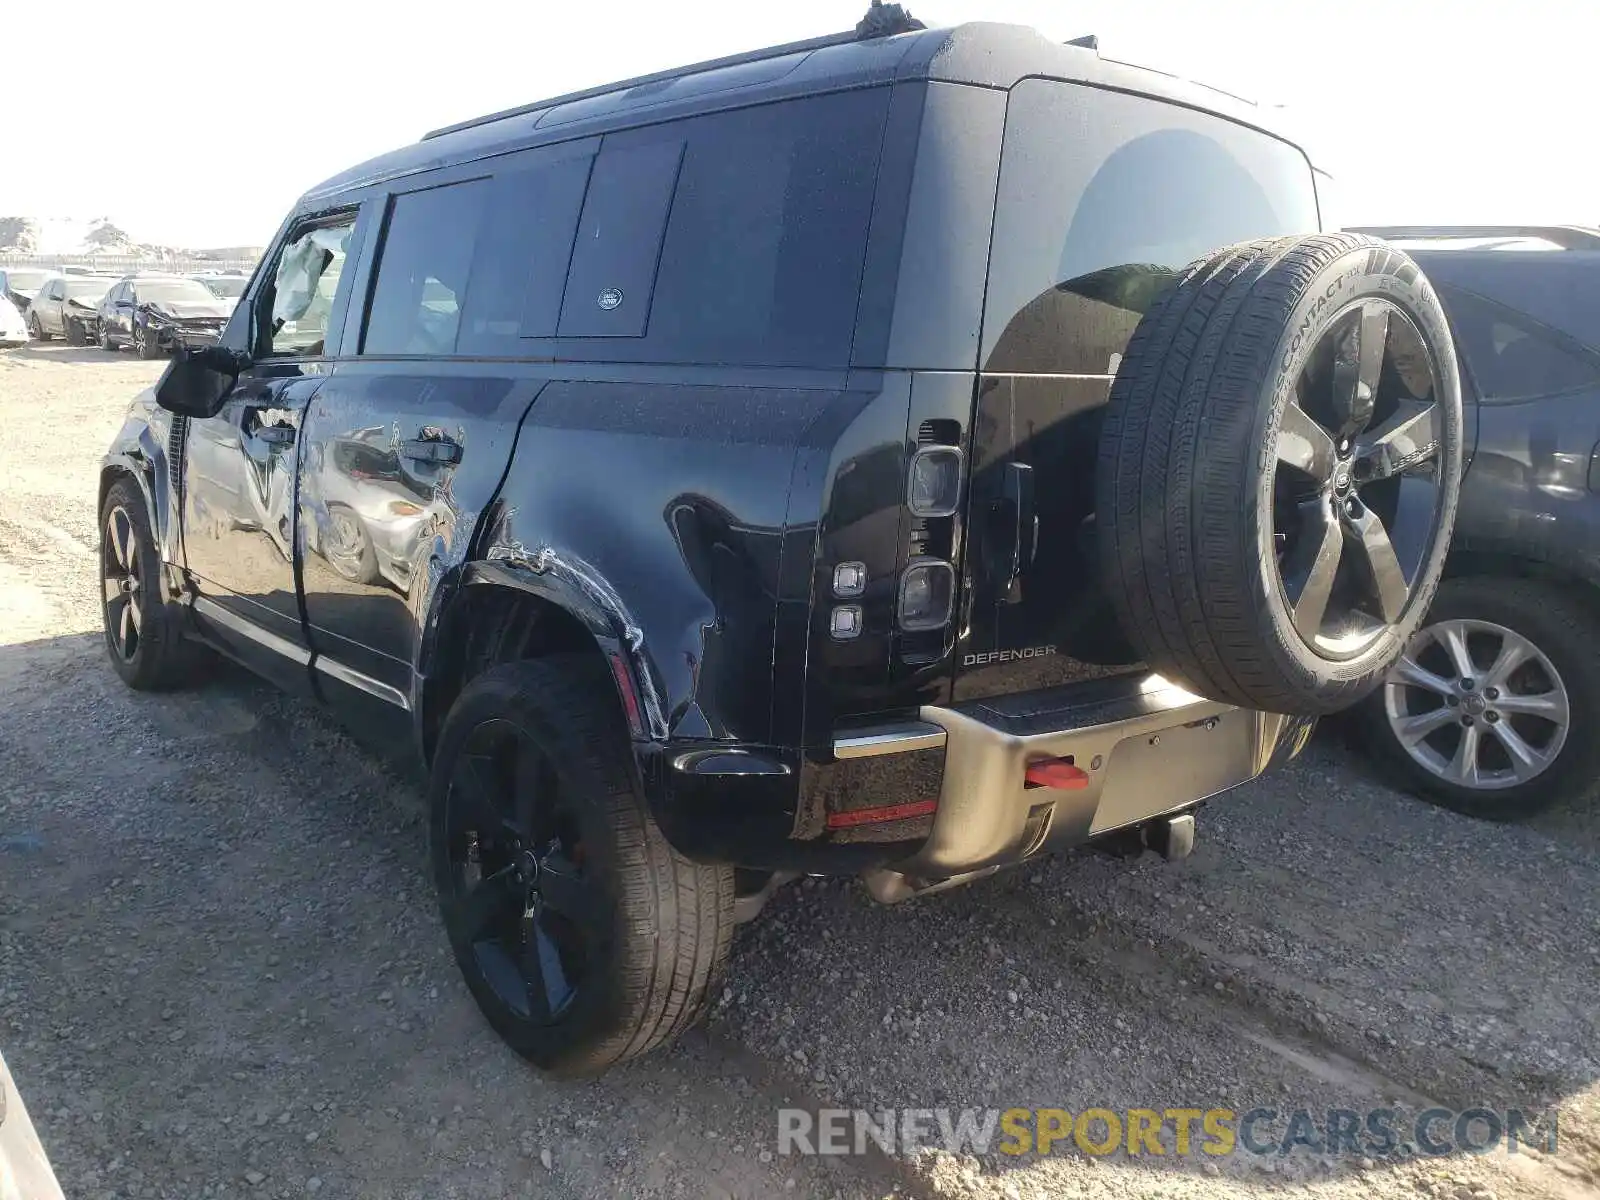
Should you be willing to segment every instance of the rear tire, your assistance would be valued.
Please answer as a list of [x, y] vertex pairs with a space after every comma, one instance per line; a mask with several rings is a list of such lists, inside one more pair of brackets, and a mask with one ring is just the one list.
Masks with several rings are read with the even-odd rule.
[[1423, 618], [1438, 582], [1454, 519], [1461, 472], [1462, 420], [1455, 354], [1441, 306], [1421, 271], [1400, 251], [1356, 234], [1265, 240], [1227, 248], [1194, 265], [1145, 312], [1117, 374], [1103, 424], [1097, 479], [1102, 574], [1125, 632], [1149, 665], [1211, 699], [1277, 713], [1316, 717], [1350, 706], [1377, 686]]
[[102, 320], [97, 339], [99, 348], [105, 352], [116, 353], [120, 351], [120, 345], [111, 335], [105, 322]]
[[563, 1076], [592, 1075], [671, 1041], [698, 1019], [726, 964], [734, 922], [733, 868], [690, 862], [666, 843], [639, 790], [612, 682], [597, 662], [576, 655], [502, 664], [471, 681], [455, 702], [440, 734], [430, 785], [432, 862], [446, 931], [464, 979], [492, 1027], [511, 1047], [546, 1071]]
[[46, 332], [37, 314], [29, 313], [28, 324], [33, 337], [36, 341], [43, 342], [53, 340], [53, 336]]
[[[1600, 779], [1600, 663], [1593, 650], [1600, 631], [1600, 612], [1591, 598], [1551, 583], [1509, 578], [1475, 577], [1448, 580], [1441, 586], [1426, 621], [1401, 662], [1359, 712], [1359, 729], [1400, 781], [1413, 793], [1465, 815], [1499, 821], [1517, 821], [1593, 794]], [[1532, 650], [1503, 680], [1491, 671], [1507, 643], [1519, 654]], [[1502, 733], [1509, 729], [1512, 745], [1528, 756], [1522, 781]], [[1451, 633], [1464, 635], [1468, 663], [1457, 663]], [[1460, 723], [1470, 707], [1495, 712], [1494, 722], [1475, 714], [1471, 728]], [[1401, 735], [1409, 716], [1420, 736], [1407, 745]], [[1468, 727], [1474, 731], [1471, 747], [1464, 744]]]

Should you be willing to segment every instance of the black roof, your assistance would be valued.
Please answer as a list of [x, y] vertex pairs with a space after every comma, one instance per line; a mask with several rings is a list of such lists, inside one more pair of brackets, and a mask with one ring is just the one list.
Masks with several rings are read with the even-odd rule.
[[929, 80], [1007, 89], [1028, 76], [1041, 76], [1145, 95], [1207, 111], [1271, 133], [1257, 108], [1221, 92], [1155, 72], [1102, 58], [1093, 47], [1052, 42], [1030, 27], [992, 23], [973, 23], [879, 37], [842, 34], [712, 61], [545, 100], [432, 131], [419, 142], [354, 167], [319, 184], [305, 198], [313, 201], [405, 174], [672, 117], [796, 96], [906, 80]]

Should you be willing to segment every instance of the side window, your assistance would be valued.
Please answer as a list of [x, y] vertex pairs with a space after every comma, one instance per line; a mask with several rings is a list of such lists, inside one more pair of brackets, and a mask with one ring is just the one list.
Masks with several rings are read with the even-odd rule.
[[490, 180], [482, 179], [393, 196], [363, 342], [364, 354], [437, 355], [455, 353], [468, 279]]
[[323, 353], [331, 312], [355, 220], [354, 213], [335, 221], [320, 223], [296, 233], [281, 250], [270, 286], [264, 289], [258, 302], [258, 353], [267, 357], [316, 356]]
[[683, 142], [672, 140], [635, 145], [605, 146], [596, 162], [581, 221], [557, 331], [561, 337], [642, 337], [648, 320], [662, 238], [683, 155]]
[[780, 102], [672, 122], [607, 138], [595, 163], [576, 243], [559, 326], [559, 337], [642, 338], [600, 352], [642, 361], [828, 367], [848, 364], [888, 106], [889, 89], [878, 88]]
[[1490, 402], [1538, 397], [1600, 385], [1600, 357], [1563, 334], [1530, 317], [1471, 292], [1441, 284], [1437, 287], [1481, 399]]
[[484, 204], [483, 229], [477, 240], [457, 347], [461, 353], [513, 356], [527, 351], [520, 338], [553, 337], [556, 333], [578, 219], [594, 158], [591, 149], [575, 154], [564, 149], [549, 161], [503, 172], [494, 179]]

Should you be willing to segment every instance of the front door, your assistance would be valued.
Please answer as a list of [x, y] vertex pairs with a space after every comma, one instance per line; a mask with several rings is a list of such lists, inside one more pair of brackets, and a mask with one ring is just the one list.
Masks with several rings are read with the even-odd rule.
[[197, 595], [195, 613], [209, 635], [258, 671], [291, 690], [308, 689], [310, 654], [299, 609], [295, 556], [295, 512], [301, 433], [307, 408], [329, 375], [327, 336], [347, 243], [354, 228], [354, 212], [319, 218], [290, 233], [256, 294], [249, 299], [247, 339], [255, 341], [252, 359], [214, 417], [189, 420], [184, 466], [182, 502], [185, 563]]

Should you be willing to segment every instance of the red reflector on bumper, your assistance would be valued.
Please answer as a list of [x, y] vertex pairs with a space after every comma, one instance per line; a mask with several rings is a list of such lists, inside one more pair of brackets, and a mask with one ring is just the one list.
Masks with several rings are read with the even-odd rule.
[[888, 806], [856, 810], [831, 814], [827, 817], [826, 826], [831, 829], [853, 827], [867, 824], [888, 822], [929, 815], [936, 811], [938, 801], [930, 799]]
[[1062, 759], [1051, 759], [1033, 763], [1026, 770], [1025, 777], [1027, 785], [1063, 790], [1081, 790], [1089, 785], [1089, 775], [1069, 761]]

